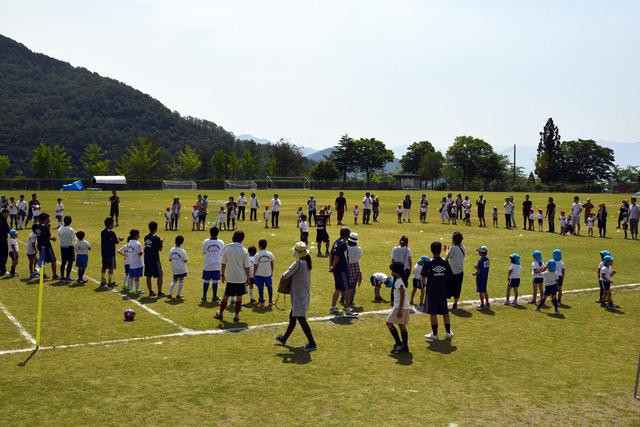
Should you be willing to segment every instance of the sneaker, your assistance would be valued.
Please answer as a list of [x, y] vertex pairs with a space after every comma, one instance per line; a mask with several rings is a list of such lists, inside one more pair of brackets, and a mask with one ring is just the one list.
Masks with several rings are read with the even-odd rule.
[[250, 302], [248, 303], [253, 304], [257, 302], [257, 300], [255, 299], [250, 299]]
[[446, 338], [449, 339], [451, 339], [452, 338], [454, 334], [451, 332], [447, 332], [446, 334]]
[[485, 307], [485, 305], [484, 304], [480, 304], [478, 308], [480, 309], [484, 309]]
[[536, 300], [532, 300], [534, 299], [530, 300], [529, 299], [528, 304], [536, 304]]
[[504, 305], [510, 305], [511, 303], [509, 300], [505, 300]]
[[234, 316], [233, 321], [237, 323], [237, 322], [241, 321], [240, 320], [239, 316], [235, 315], [237, 316]]
[[213, 302], [215, 303], [216, 302], [220, 301], [220, 297], [219, 299], [217, 296], [213, 298], [212, 301]]
[[152, 291], [149, 292], [149, 297], [155, 297], [156, 295], [156, 293]]
[[337, 315], [338, 315], [342, 314], [340, 310], [336, 307], [333, 307], [329, 310], [330, 314]]
[[163, 292], [159, 291], [157, 294], [158, 299], [159, 298], [162, 298], [166, 296]]
[[408, 351], [409, 350], [406, 350], [404, 345], [399, 345], [401, 346], [395, 345], [393, 349], [391, 350], [391, 354], [395, 354], [404, 353]]
[[165, 297], [168, 297], [166, 298], [170, 300], [173, 299], [172, 295], [170, 294], [169, 294]]
[[275, 304], [274, 303], [273, 301], [269, 301], [269, 307], [271, 307]]
[[183, 299], [182, 295], [177, 295], [176, 298], [178, 300], [183, 300]]
[[202, 297], [201, 300], [202, 303], [206, 303], [207, 301], [206, 297]]
[[303, 348], [305, 351], [310, 352], [317, 350], [317, 345], [315, 344], [306, 344]]
[[223, 315], [220, 313], [218, 312], [214, 314], [214, 319], [221, 320], [223, 320]]
[[20, 276], [18, 275], [20, 274], [13, 272], [15, 273], [11, 273], [11, 276], [15, 278]]
[[518, 306], [519, 304], [518, 305], [517, 301], [513, 301], [512, 304], [512, 306]]
[[50, 278], [53, 280], [60, 280], [59, 276], [55, 275], [54, 275]]
[[137, 290], [139, 291], [135, 292], [136, 294], [141, 295], [145, 293], [143, 290]]
[[104, 282], [104, 281], [100, 283], [100, 287], [108, 287], [108, 286], [107, 282]]
[[423, 335], [425, 336], [424, 337], [430, 340], [437, 341], [439, 339], [438, 335], [432, 332], [428, 334]]
[[108, 287], [112, 288], [117, 287], [117, 284], [114, 282], [110, 282], [112, 283], [108, 283]]
[[282, 346], [285, 346], [286, 344], [286, 342], [283, 336], [281, 335], [276, 335], [274, 339], [275, 339], [276, 343]]
[[542, 309], [538, 306], [536, 306], [535, 309], [535, 311], [539, 311], [538, 312]]

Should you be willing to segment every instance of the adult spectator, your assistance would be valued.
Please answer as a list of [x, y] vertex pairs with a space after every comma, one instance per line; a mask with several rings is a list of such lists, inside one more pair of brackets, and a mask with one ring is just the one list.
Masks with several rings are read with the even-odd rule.
[[629, 208], [629, 220], [631, 236], [632, 240], [638, 240], [638, 225], [640, 217], [640, 207], [637, 203], [637, 199], [633, 196], [631, 199], [631, 204]]
[[338, 197], [335, 200], [335, 207], [337, 214], [337, 225], [342, 225], [342, 220], [344, 216], [344, 214], [347, 208], [347, 202], [343, 192], [341, 190]]
[[546, 206], [546, 211], [545, 216], [548, 220], [548, 231], [554, 234], [555, 230], [555, 221], [556, 205], [555, 205], [553, 197], [549, 197], [548, 202]]
[[[410, 215], [412, 202], [409, 194], [407, 194], [404, 199], [402, 203], [402, 221], [405, 222], [410, 222]], [[406, 281], [405, 284], [407, 283]]]
[[504, 208], [505, 222], [505, 226], [508, 230], [512, 228], [511, 226], [513, 214], [513, 210], [514, 206], [509, 197], [507, 197], [506, 199], [505, 197]]
[[525, 195], [525, 201], [523, 201], [522, 206], [523, 226], [523, 230], [527, 230], [527, 225], [529, 221], [529, 216], [531, 212], [532, 206], [532, 200], [531, 202], [530, 197], [527, 193], [527, 195]]
[[594, 207], [594, 206], [591, 202], [591, 198], [587, 198], [585, 203], [583, 204], [584, 216], [584, 220], [585, 226], [587, 223], [589, 218]]
[[364, 197], [362, 201], [363, 209], [363, 215], [362, 224], [369, 224], [371, 213], [373, 201], [370, 192], [366, 192]]
[[407, 236], [403, 234], [399, 241], [399, 245], [393, 248], [391, 252], [391, 265], [395, 262], [401, 262], [404, 266], [404, 272], [402, 277], [404, 284], [409, 283], [409, 277], [413, 266], [412, 259], [412, 254], [411, 250], [408, 246], [409, 240]]
[[341, 292], [344, 292], [345, 310], [345, 315], [352, 315], [352, 309], [347, 303], [352, 300], [348, 282], [348, 248], [347, 241], [351, 232], [349, 228], [344, 227], [340, 229], [340, 237], [334, 242], [329, 259], [329, 272], [333, 273], [335, 285], [335, 289], [332, 298], [332, 305], [330, 309], [330, 313], [336, 315], [341, 314], [336, 305]]
[[7, 219], [9, 216], [9, 210], [3, 207], [0, 211], [0, 276], [6, 275], [7, 271], [6, 266], [8, 257], [9, 249], [8, 240], [10, 229]]
[[629, 209], [629, 205], [627, 201], [623, 200], [620, 206], [617, 224], [617, 229], [620, 229], [620, 225], [622, 220], [625, 216], [628, 216]]
[[307, 246], [304, 242], [298, 242], [292, 250], [295, 260], [281, 276], [285, 279], [291, 278], [291, 309], [289, 317], [289, 324], [284, 335], [277, 335], [275, 338], [276, 342], [284, 346], [294, 329], [298, 321], [308, 341], [304, 348], [307, 351], [315, 351], [317, 347], [308, 323], [306, 317], [310, 302], [310, 273], [312, 266], [312, 261]]
[[[316, 210], [317, 202], [314, 197], [315, 196], [311, 195], [307, 202], [308, 216], [308, 222], [309, 226], [315, 226], [316, 218]], [[312, 221], [313, 218], [313, 223]]]
[[517, 228], [516, 224], [515, 207], [515, 200], [513, 195], [509, 196], [509, 198], [512, 207], [511, 210], [511, 224], [512, 228]]
[[237, 214], [236, 215], [238, 205], [234, 200], [234, 196], [231, 196], [226, 204], [226, 211], [227, 215], [226, 220], [226, 226], [227, 230], [235, 230], [236, 226], [236, 222]]
[[163, 278], [163, 273], [160, 258], [160, 253], [163, 248], [163, 239], [156, 235], [158, 228], [157, 222], [151, 221], [148, 225], [149, 232], [144, 238], [144, 274], [150, 297], [156, 296], [152, 288], [152, 279], [157, 278], [157, 297], [161, 298], [166, 295], [162, 292]]
[[119, 226], [119, 209], [120, 199], [118, 195], [116, 190], [112, 190], [112, 194], [109, 198], [110, 209], [110, 213], [109, 216], [115, 220], [115, 226]]
[[252, 193], [250, 199], [249, 203], [250, 205], [250, 221], [256, 221], [257, 219], [257, 210], [259, 206], [259, 201], [255, 193]]
[[606, 204], [602, 201], [599, 205], [599, 208], [597, 212], [597, 225], [599, 232], [599, 237], [606, 238], [606, 225], [608, 213], [606, 208]]
[[373, 222], [376, 223], [378, 222], [379, 210], [380, 205], [379, 198], [373, 194], [371, 195], [372, 201]]
[[575, 195], [574, 201], [571, 207], [572, 213], [572, 219], [571, 223], [574, 229], [572, 234], [576, 235], [580, 235], [580, 215], [583, 209], [582, 205], [579, 201], [579, 197]]
[[237, 204], [238, 210], [237, 217], [238, 221], [243, 220], [241, 221], [245, 221], [245, 214], [247, 201], [244, 192], [241, 192]]
[[36, 193], [32, 193], [31, 200], [29, 200], [28, 205], [27, 219], [25, 225], [26, 228], [31, 220], [35, 221], [33, 222], [36, 223], [40, 220], [36, 217], [34, 217], [34, 212], [33, 214], [34, 206], [39, 208], [40, 204], [40, 203], [37, 197]]
[[271, 222], [272, 228], [279, 228], [279, 216], [281, 204], [281, 200], [279, 199], [278, 194], [274, 194], [273, 198], [271, 200]]
[[476, 202], [478, 218], [480, 223], [479, 227], [486, 227], [485, 216], [486, 199], [484, 198], [482, 194], [481, 194]]
[[175, 196], [173, 199], [171, 207], [171, 214], [170, 218], [171, 218], [170, 226], [171, 230], [178, 230], [178, 223], [180, 216], [181, 205], [179, 197]]
[[8, 205], [9, 203], [5, 195], [1, 195], [3, 196], [0, 196], [0, 210], [6, 208], [8, 208]]
[[457, 309], [457, 304], [460, 297], [464, 274], [464, 260], [466, 253], [466, 248], [462, 245], [463, 237], [462, 233], [455, 231], [452, 236], [452, 246], [448, 249], [445, 245], [446, 261], [450, 264], [452, 275], [452, 280], [448, 282], [447, 295], [447, 299], [454, 298], [452, 309]]
[[224, 247], [221, 258], [221, 281], [226, 284], [225, 291], [218, 312], [214, 315], [214, 319], [223, 320], [224, 311], [227, 306], [229, 297], [235, 297], [234, 314], [233, 322], [240, 322], [239, 314], [241, 310], [243, 294], [246, 294], [246, 289], [250, 284], [250, 263], [248, 251], [242, 245], [245, 236], [243, 231], [238, 230], [234, 232], [232, 239], [232, 243]]
[[463, 199], [461, 193], [457, 194], [455, 202], [456, 206], [456, 214], [458, 219], [462, 219], [463, 217], [462, 215], [463, 211], [462, 207]]

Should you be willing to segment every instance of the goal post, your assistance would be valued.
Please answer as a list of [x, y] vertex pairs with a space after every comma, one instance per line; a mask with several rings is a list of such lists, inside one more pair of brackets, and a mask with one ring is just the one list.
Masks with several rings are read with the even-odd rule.
[[194, 181], [188, 180], [190, 181], [167, 180], [162, 180], [162, 190], [197, 190], [197, 185]]
[[225, 180], [224, 183], [225, 190], [238, 189], [254, 190], [258, 188], [257, 183], [252, 180]]
[[266, 176], [266, 183], [267, 189], [281, 190], [294, 189], [299, 189], [310, 190], [310, 180], [305, 176], [282, 177], [278, 176]]

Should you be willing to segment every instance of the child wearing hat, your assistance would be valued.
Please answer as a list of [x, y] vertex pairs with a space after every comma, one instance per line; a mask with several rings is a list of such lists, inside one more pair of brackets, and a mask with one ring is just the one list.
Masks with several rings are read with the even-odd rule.
[[601, 250], [600, 253], [601, 261], [598, 266], [597, 269], [597, 275], [600, 292], [599, 295], [599, 299], [595, 302], [601, 304], [603, 301], [603, 293], [604, 293], [602, 281], [601, 276], [601, 271], [604, 266], [604, 258], [609, 255], [611, 255], [610, 251], [606, 250]]
[[605, 308], [620, 308], [613, 304], [610, 286], [612, 282], [612, 276], [616, 274], [616, 271], [612, 269], [614, 258], [610, 255], [606, 255], [603, 259], [603, 266], [600, 270], [600, 275], [602, 284], [602, 288], [603, 292], [601, 306]]
[[488, 248], [483, 245], [478, 248], [477, 251], [480, 257], [475, 267], [474, 276], [476, 276], [476, 289], [479, 295], [480, 303], [479, 309], [489, 308], [490, 304], [487, 290], [490, 262], [487, 256], [488, 252]]
[[380, 289], [383, 284], [389, 288], [393, 287], [393, 278], [381, 272], [376, 272], [378, 273], [373, 273], [370, 277], [371, 284], [374, 288], [374, 302], [385, 302], [382, 298], [380, 293]]
[[423, 255], [414, 266], [413, 271], [412, 292], [411, 294], [410, 305], [414, 307], [414, 300], [416, 292], [420, 289], [419, 305], [423, 306], [425, 303], [424, 299], [425, 293], [425, 289], [422, 276], [421, 275], [423, 267], [429, 260], [429, 257]]
[[[359, 261], [362, 256], [362, 249], [358, 245], [358, 241], [359, 237], [358, 233], [351, 232], [347, 244], [347, 255], [348, 260], [347, 271], [348, 280], [351, 291], [351, 297], [348, 305], [353, 306], [356, 290], [362, 283], [362, 273], [360, 268]], [[341, 299], [344, 300], [344, 291]]]
[[542, 287], [544, 282], [542, 274], [545, 270], [546, 267], [544, 262], [542, 260], [542, 253], [538, 250], [534, 250], [532, 253], [533, 260], [532, 265], [532, 276], [533, 296], [529, 303], [530, 304], [536, 304], [538, 291], [539, 291], [540, 295], [541, 299], [543, 295]]
[[[390, 265], [393, 281], [394, 303], [393, 309], [386, 320], [386, 325], [394, 339], [395, 343], [391, 351], [392, 354], [405, 353], [409, 352], [407, 327], [410, 315], [409, 311], [410, 307], [406, 292], [406, 286], [402, 278], [404, 271], [404, 265], [399, 262], [395, 262]], [[400, 335], [394, 325], [398, 323], [400, 330]]]
[[13, 277], [19, 277], [15, 270], [18, 263], [19, 253], [19, 249], [17, 241], [18, 234], [16, 230], [12, 229], [9, 233], [9, 257], [11, 260], [10, 275]]
[[[510, 259], [511, 263], [508, 272], [508, 276], [506, 292], [505, 305], [513, 304], [512, 305], [517, 307], [518, 290], [520, 283], [521, 274], [520, 257], [518, 253], [514, 253], [510, 255]], [[512, 289], [515, 297], [512, 304], [510, 301], [510, 294]]]
[[552, 302], [554, 307], [554, 311], [557, 315], [559, 313], [557, 295], [558, 291], [557, 280], [557, 275], [556, 271], [557, 267], [556, 262], [552, 259], [548, 260], [543, 272], [541, 274], [543, 278], [544, 289], [544, 293], [541, 297], [539, 304], [536, 306], [535, 311], [539, 311], [544, 304], [548, 296], [551, 296]]
[[554, 249], [552, 252], [552, 257], [555, 262], [556, 260], [556, 271], [557, 277], [558, 295], [557, 299], [559, 304], [561, 304], [562, 294], [562, 288], [564, 280], [566, 273], [566, 265], [563, 260], [562, 253], [560, 249]]

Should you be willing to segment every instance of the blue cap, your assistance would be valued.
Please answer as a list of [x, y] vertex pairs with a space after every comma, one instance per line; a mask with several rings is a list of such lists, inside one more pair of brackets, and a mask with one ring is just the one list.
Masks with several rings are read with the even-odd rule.
[[391, 287], [393, 284], [393, 278], [391, 276], [387, 276], [387, 278], [385, 282], [386, 287]]
[[550, 260], [548, 260], [547, 263], [548, 271], [552, 272], [556, 272], [556, 261], [552, 259]]
[[520, 263], [520, 255], [516, 253], [514, 253], [510, 255], [510, 259], [511, 259], [513, 263], [519, 265]]
[[610, 252], [609, 250], [601, 250], [600, 253], [601, 259], [605, 260], [604, 259], [605, 257], [612, 254]]
[[562, 253], [560, 249], [554, 249], [552, 252], [552, 256], [555, 261], [561, 261], [562, 259]]
[[610, 255], [606, 255], [605, 257], [604, 255], [603, 261], [606, 263], [608, 263], [614, 260], [614, 258]]
[[541, 251], [537, 250], [534, 250], [532, 254], [535, 261], [542, 262], [542, 255]]
[[423, 265], [425, 263], [430, 261], [430, 258], [428, 256], [424, 255], [422, 257], [421, 255], [419, 262], [418, 260], [418, 264]]
[[11, 236], [15, 236], [17, 235], [17, 231], [15, 229], [11, 229], [9, 232], [10, 237]]

